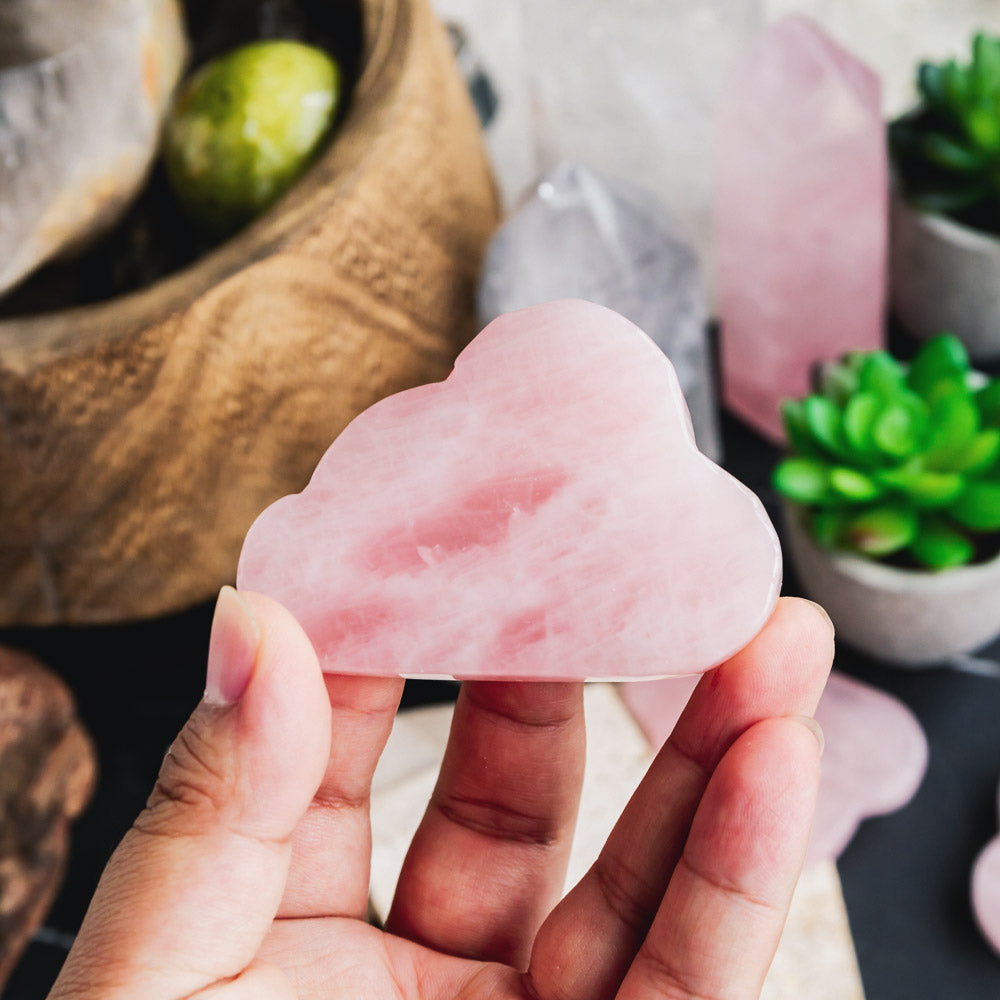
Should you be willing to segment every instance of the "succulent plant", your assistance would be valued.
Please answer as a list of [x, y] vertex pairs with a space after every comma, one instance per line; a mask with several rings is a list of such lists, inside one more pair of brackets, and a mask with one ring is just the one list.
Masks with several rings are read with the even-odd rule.
[[773, 485], [785, 497], [804, 508], [812, 537], [823, 547], [935, 569], [955, 568], [995, 552], [1000, 540], [1000, 379], [989, 379], [971, 370], [965, 347], [955, 336], [946, 333], [926, 342], [907, 366], [884, 351], [854, 352], [816, 372], [814, 394], [784, 402], [782, 412], [791, 453], [774, 470]]
[[918, 68], [916, 81], [921, 101], [914, 110], [889, 124], [890, 151], [905, 198], [920, 209], [954, 216], [985, 229], [996, 229], [1000, 223], [1000, 38], [980, 33], [973, 38], [971, 60], [967, 65], [951, 60], [942, 63], [924, 62]]

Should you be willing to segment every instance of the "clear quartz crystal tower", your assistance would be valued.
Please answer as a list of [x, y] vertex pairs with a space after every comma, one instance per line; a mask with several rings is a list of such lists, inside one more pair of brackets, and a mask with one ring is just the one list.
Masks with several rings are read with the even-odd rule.
[[484, 326], [503, 313], [561, 298], [582, 298], [616, 310], [645, 331], [672, 362], [689, 408], [699, 449], [717, 461], [721, 454], [707, 334], [707, 309], [697, 253], [655, 196], [637, 187], [578, 162], [564, 162], [545, 176], [495, 236], [487, 252], [478, 297], [480, 322]]

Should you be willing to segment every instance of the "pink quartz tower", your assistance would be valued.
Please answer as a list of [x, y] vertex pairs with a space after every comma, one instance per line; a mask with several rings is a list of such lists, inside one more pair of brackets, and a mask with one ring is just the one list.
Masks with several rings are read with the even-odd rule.
[[771, 26], [730, 72], [719, 104], [716, 176], [716, 233], [724, 399], [734, 412], [771, 438], [781, 441], [780, 401], [809, 392], [809, 366], [853, 350], [875, 349], [883, 344], [886, 267], [888, 167], [878, 77], [802, 16], [790, 16]]

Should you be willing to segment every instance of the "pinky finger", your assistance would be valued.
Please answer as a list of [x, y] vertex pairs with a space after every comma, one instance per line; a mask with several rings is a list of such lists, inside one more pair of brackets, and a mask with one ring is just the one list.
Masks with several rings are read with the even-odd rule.
[[754, 725], [736, 741], [720, 762], [699, 805], [684, 851], [651, 928], [618, 993], [618, 1000], [675, 1000], [696, 997], [706, 1000], [755, 1000], [758, 996], [779, 941], [807, 847], [819, 780], [820, 745], [815, 732], [796, 719], [768, 719]]

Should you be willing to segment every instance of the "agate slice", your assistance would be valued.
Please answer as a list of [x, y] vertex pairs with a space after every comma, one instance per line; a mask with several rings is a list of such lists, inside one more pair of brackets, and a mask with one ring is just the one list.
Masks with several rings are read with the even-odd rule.
[[781, 575], [780, 548], [758, 498], [696, 450], [687, 410], [672, 367], [654, 343], [624, 317], [592, 303], [568, 299], [508, 314], [495, 320], [462, 352], [449, 379], [385, 398], [355, 419], [326, 452], [304, 493], [276, 501], [249, 531], [239, 565], [238, 587], [267, 593], [287, 606], [307, 631], [327, 672], [519, 679], [634, 678], [706, 671], [746, 644], [765, 623], [776, 601]]
[[[977, 858], [972, 872], [971, 885], [972, 903], [976, 921], [983, 935], [994, 950], [1000, 956], [1000, 835], [987, 844]], [[1000, 795], [998, 795], [998, 814], [1000, 814]]]
[[[907, 706], [893, 696], [838, 672], [832, 673], [814, 716], [824, 730], [825, 744], [821, 782], [808, 854], [809, 862], [838, 858], [851, 840], [863, 819], [896, 811], [911, 801], [922, 781], [928, 764], [928, 744], [922, 727]], [[699, 678], [670, 678], [656, 683], [633, 685], [622, 689], [622, 697], [653, 746], [659, 748], [671, 732]]]

